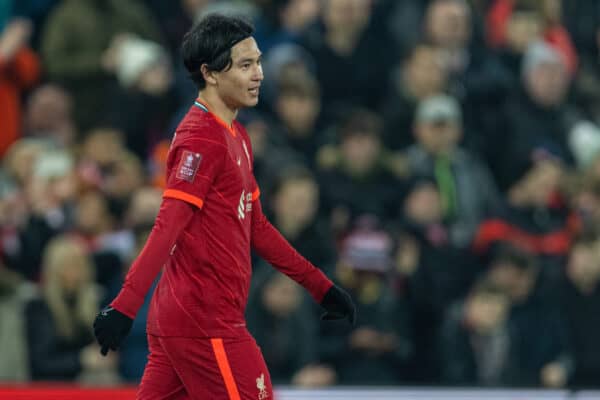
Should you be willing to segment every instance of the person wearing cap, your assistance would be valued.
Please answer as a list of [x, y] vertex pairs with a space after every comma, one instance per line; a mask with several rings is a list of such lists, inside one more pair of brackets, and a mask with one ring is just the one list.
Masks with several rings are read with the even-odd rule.
[[444, 217], [450, 225], [450, 239], [453, 244], [460, 247], [468, 246], [479, 223], [484, 216], [496, 207], [498, 200], [498, 194], [493, 180], [485, 164], [459, 145], [462, 135], [462, 113], [459, 103], [453, 98], [447, 95], [435, 95], [420, 102], [415, 113], [414, 132], [417, 142], [405, 151], [412, 174], [416, 176], [433, 176], [442, 196]]
[[354, 324], [355, 310], [349, 294], [335, 284], [318, 268], [299, 254], [267, 219], [262, 210], [259, 187], [254, 175], [252, 149], [247, 130], [236, 120], [239, 109], [257, 105], [263, 76], [260, 51], [253, 35], [254, 27], [240, 18], [209, 13], [184, 36], [181, 51], [184, 63], [198, 89], [198, 97], [176, 129], [167, 158], [166, 188], [158, 215], [144, 247], [129, 271], [121, 290], [112, 302], [97, 315], [93, 329], [103, 355], [118, 349], [128, 333], [150, 287], [161, 270], [162, 274], [152, 297], [147, 325], [150, 354], [136, 399], [213, 399], [264, 400], [273, 398], [271, 379], [261, 351], [246, 326], [245, 312], [252, 273], [251, 250], [304, 287], [324, 309], [323, 319], [345, 319]]
[[500, 189], [505, 190], [516, 182], [518, 172], [515, 168], [518, 162], [522, 162], [528, 158], [532, 150], [540, 143], [550, 143], [563, 153], [566, 162], [570, 164], [573, 158], [568, 143], [568, 133], [572, 118], [567, 99], [571, 79], [565, 61], [559, 52], [549, 44], [537, 40], [529, 45], [521, 63], [521, 81], [519, 90], [515, 91], [515, 97], [509, 100], [504, 113], [505, 119], [500, 129], [502, 133], [501, 140], [498, 139], [497, 160], [493, 165]]
[[374, 215], [365, 214], [356, 219], [350, 231], [340, 243], [338, 261], [336, 265], [336, 275], [341, 283], [348, 289], [355, 299], [359, 316], [355, 327], [339, 324], [329, 327], [320, 336], [321, 361], [334, 366], [337, 374], [337, 384], [346, 385], [398, 385], [406, 378], [408, 360], [413, 355], [414, 343], [412, 320], [412, 313], [406, 298], [393, 287], [389, 278], [392, 271], [394, 241]]

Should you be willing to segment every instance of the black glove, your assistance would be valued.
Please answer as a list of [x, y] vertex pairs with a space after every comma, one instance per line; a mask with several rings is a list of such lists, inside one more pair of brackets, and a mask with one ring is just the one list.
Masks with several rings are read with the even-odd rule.
[[124, 314], [109, 306], [104, 308], [96, 317], [93, 326], [95, 335], [98, 342], [101, 347], [101, 354], [106, 356], [109, 350], [110, 349], [116, 351], [125, 337], [126, 337], [130, 330], [133, 322], [133, 320]]
[[321, 317], [322, 320], [333, 320], [342, 319], [347, 317], [350, 323], [354, 326], [356, 318], [356, 309], [350, 295], [345, 291], [336, 285], [333, 285], [326, 293], [320, 304], [326, 311]]

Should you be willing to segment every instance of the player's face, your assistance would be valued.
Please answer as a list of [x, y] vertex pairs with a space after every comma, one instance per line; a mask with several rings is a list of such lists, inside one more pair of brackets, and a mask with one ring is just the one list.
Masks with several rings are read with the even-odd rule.
[[254, 106], [258, 103], [260, 86], [263, 79], [263, 73], [261, 63], [261, 53], [254, 38], [250, 37], [236, 44], [231, 50], [232, 66], [227, 70], [218, 73], [217, 80], [217, 88], [223, 100], [229, 107], [234, 109]]

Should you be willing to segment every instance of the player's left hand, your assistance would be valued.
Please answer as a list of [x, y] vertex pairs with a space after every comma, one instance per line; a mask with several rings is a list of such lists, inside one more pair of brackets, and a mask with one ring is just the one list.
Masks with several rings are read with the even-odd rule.
[[337, 285], [333, 285], [327, 292], [320, 304], [326, 311], [321, 317], [322, 320], [334, 320], [348, 318], [349, 322], [354, 326], [356, 319], [356, 308], [349, 294]]

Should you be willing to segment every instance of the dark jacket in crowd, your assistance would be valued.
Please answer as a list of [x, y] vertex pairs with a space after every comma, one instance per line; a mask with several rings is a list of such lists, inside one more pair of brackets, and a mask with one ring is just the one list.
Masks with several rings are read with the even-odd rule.
[[[321, 361], [334, 367], [338, 375], [338, 384], [347, 385], [391, 385], [398, 384], [406, 378], [406, 372], [407, 362], [413, 351], [413, 343], [410, 314], [410, 310], [405, 301], [400, 298], [388, 287], [382, 282], [377, 299], [372, 302], [366, 302], [356, 293], [351, 293], [356, 303], [357, 309], [357, 323], [353, 328], [345, 321], [323, 322], [321, 327], [320, 346], [320, 355]], [[380, 332], [396, 335], [396, 345], [392, 351], [381, 353], [373, 353], [350, 348], [350, 341], [352, 333], [362, 328], [371, 328]]]
[[[470, 244], [480, 222], [498, 207], [500, 202], [499, 194], [494, 181], [486, 165], [470, 153], [458, 147], [450, 157], [450, 167], [454, 180], [456, 199], [455, 209], [449, 219], [449, 232], [451, 242], [457, 247], [466, 247]], [[405, 153], [412, 173], [418, 176], [433, 177], [436, 172], [436, 160], [420, 145], [413, 145], [407, 149]]]
[[492, 335], [478, 335], [469, 328], [464, 320], [464, 302], [457, 302], [447, 313], [441, 332], [441, 377], [443, 383], [447, 385], [470, 386], [503, 386], [509, 383], [513, 374], [515, 358], [511, 344], [511, 331], [507, 323], [499, 327]]
[[597, 387], [600, 374], [600, 360], [598, 356], [600, 352], [600, 313], [600, 286], [596, 286], [590, 294], [583, 294], [570, 280], [565, 279], [561, 292], [561, 305], [569, 336], [575, 362], [573, 375], [569, 383], [576, 387]]
[[511, 340], [516, 357], [516, 362], [512, 372], [513, 377], [509, 384], [513, 386], [529, 386], [536, 387], [541, 385], [540, 377], [542, 368], [552, 362], [560, 362], [567, 370], [567, 374], [571, 374], [573, 370], [573, 357], [570, 346], [567, 325], [556, 300], [552, 296], [551, 287], [538, 280], [537, 284], [528, 298], [521, 304], [513, 305], [509, 319], [513, 333]]
[[27, 305], [25, 314], [27, 329], [27, 339], [29, 351], [31, 378], [35, 380], [74, 380], [82, 370], [80, 359], [80, 353], [82, 349], [93, 342], [91, 327], [81, 325], [72, 340], [66, 340], [57, 333], [56, 323], [47, 304], [42, 300], [38, 299], [32, 301]]

